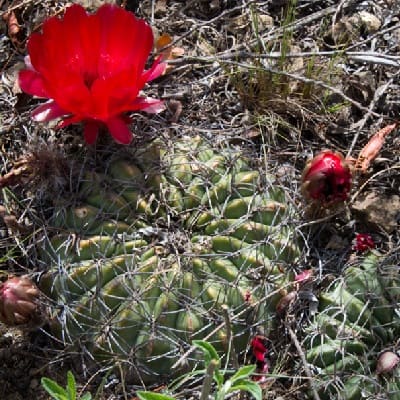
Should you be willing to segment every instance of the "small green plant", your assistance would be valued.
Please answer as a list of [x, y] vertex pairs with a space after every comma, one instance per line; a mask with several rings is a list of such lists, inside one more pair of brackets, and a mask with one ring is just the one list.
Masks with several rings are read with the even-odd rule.
[[[228, 394], [238, 391], [244, 391], [249, 393], [257, 400], [262, 400], [262, 391], [260, 385], [250, 379], [257, 366], [253, 365], [244, 366], [238, 369], [230, 378], [226, 379], [225, 374], [226, 371], [220, 371], [221, 359], [213, 345], [206, 341], [200, 340], [193, 340], [194, 346], [202, 351], [204, 355], [205, 367], [204, 371], [197, 371], [193, 373], [197, 375], [200, 373], [205, 374], [200, 400], [209, 399], [209, 395], [211, 391], [212, 381], [216, 384], [214, 400], [224, 400]], [[140, 391], [136, 393], [140, 400], [175, 400], [175, 398], [163, 394]]]
[[138, 398], [141, 400], [175, 400], [175, 398], [169, 396], [164, 394], [149, 392], [148, 392], [141, 391], [136, 393]]
[[50, 394], [53, 399], [58, 400], [92, 400], [92, 395], [88, 392], [80, 396], [77, 393], [76, 383], [75, 378], [71, 371], [68, 371], [67, 376], [67, 385], [65, 389], [53, 380], [49, 378], [44, 377], [41, 379], [41, 383], [44, 389]]

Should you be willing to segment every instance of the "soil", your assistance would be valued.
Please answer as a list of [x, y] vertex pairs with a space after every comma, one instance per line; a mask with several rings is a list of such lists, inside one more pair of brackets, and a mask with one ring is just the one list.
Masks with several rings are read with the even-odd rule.
[[[156, 37], [166, 33], [174, 40], [169, 72], [145, 88], [147, 95], [164, 99], [168, 110], [153, 117], [137, 113], [133, 126], [136, 136], [131, 146], [139, 146], [157, 136], [177, 136], [198, 134], [243, 146], [244, 151], [255, 148], [266, 153], [269, 163], [287, 187], [302, 214], [301, 228], [308, 248], [298, 268], [318, 267], [324, 274], [315, 285], [316, 291], [323, 280], [339, 275], [338, 261], [348, 257], [356, 233], [370, 233], [381, 253], [400, 254], [400, 211], [399, 207], [400, 167], [400, 137], [396, 128], [388, 135], [378, 155], [365, 170], [356, 175], [349, 202], [333, 210], [317, 210], [305, 202], [301, 193], [301, 174], [307, 160], [325, 147], [340, 152], [346, 157], [355, 159], [371, 137], [382, 128], [397, 121], [400, 108], [400, 2], [396, 0], [350, 1], [289, 0], [128, 1], [118, 3], [151, 23]], [[7, 276], [41, 273], [35, 262], [35, 239], [40, 233], [38, 222], [45, 218], [54, 193], [65, 185], [63, 160], [78, 156], [92, 157], [96, 150], [86, 148], [79, 126], [56, 131], [53, 124], [42, 125], [31, 122], [30, 113], [38, 101], [20, 91], [16, 82], [17, 71], [23, 67], [28, 35], [39, 29], [43, 20], [51, 15], [62, 15], [70, 1], [1, 0], [0, 6], [0, 172], [3, 177], [0, 200], [0, 279], [5, 280]], [[46, 326], [33, 330], [10, 328], [0, 324], [0, 399], [48, 399], [39, 381], [45, 375], [64, 385], [67, 371], [72, 369], [80, 388], [96, 393], [100, 386], [99, 399], [134, 399], [135, 388], [127, 386], [113, 375], [102, 381], [100, 376], [89, 376], [76, 358], [67, 356], [46, 333]], [[283, 357], [282, 375], [288, 375], [287, 379], [274, 379], [268, 383], [265, 399], [303, 399], [307, 384], [299, 379], [299, 355], [289, 334], [284, 330], [283, 337], [272, 339], [272, 361]], [[104, 1], [76, 1], [93, 12]], [[294, 310], [293, 319], [301, 318], [301, 311]], [[194, 390], [183, 396], [197, 398]], [[101, 137], [99, 145], [108, 144], [108, 139]], [[25, 157], [34, 153], [33, 161]]]

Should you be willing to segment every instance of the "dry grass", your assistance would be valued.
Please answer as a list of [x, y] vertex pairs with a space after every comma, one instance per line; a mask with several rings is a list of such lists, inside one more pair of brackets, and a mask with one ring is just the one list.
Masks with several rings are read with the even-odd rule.
[[[400, 108], [399, 88], [400, 8], [396, 1], [359, 2], [309, 1], [288, 2], [247, 0], [205, 1], [125, 1], [126, 6], [148, 20], [160, 34], [165, 32], [173, 36], [174, 44], [185, 49], [184, 56], [171, 62], [174, 70], [148, 87], [147, 93], [164, 98], [168, 106], [166, 113], [150, 118], [142, 114], [135, 115], [133, 129], [137, 135], [132, 147], [138, 147], [158, 136], [169, 138], [200, 134], [209, 140], [239, 144], [279, 177], [301, 215], [297, 223], [299, 234], [304, 238], [304, 251], [296, 270], [312, 268], [316, 271], [315, 283], [308, 291], [309, 299], [299, 301], [271, 335], [271, 353], [272, 375], [266, 379], [265, 399], [303, 399], [308, 392], [308, 370], [294, 337], [301, 343], [314, 296], [342, 271], [348, 261], [355, 231], [372, 233], [381, 252], [389, 255], [391, 265], [399, 265], [399, 214], [396, 229], [388, 230], [383, 221], [354, 211], [354, 205], [362, 194], [375, 193], [381, 196], [383, 209], [389, 196], [399, 195], [400, 141], [397, 131], [391, 135], [370, 170], [356, 181], [352, 199], [345, 207], [330, 212], [310, 210], [303, 204], [299, 189], [301, 172], [307, 158], [325, 147], [355, 157], [374, 132], [397, 118]], [[106, 148], [121, 149], [103, 138], [94, 150], [84, 146], [80, 126], [59, 131], [33, 123], [28, 115], [38, 101], [15, 90], [15, 73], [22, 65], [27, 35], [39, 28], [44, 17], [62, 13], [68, 3], [64, 1], [26, 1], [0, 1], [2, 19], [0, 23], [0, 173], [8, 174], [19, 159], [31, 157], [30, 167], [6, 188], [1, 189], [0, 203], [14, 222], [13, 226], [0, 216], [0, 275], [40, 272], [35, 258], [37, 241], [43, 233], [43, 223], [51, 214], [55, 193], [72, 192], [78, 187], [77, 175], [83, 167], [93, 165], [99, 152]], [[11, 360], [0, 373], [0, 398], [17, 399], [29, 396], [39, 399], [43, 394], [36, 383], [44, 375], [63, 381], [66, 370], [74, 366], [69, 353], [52, 346], [47, 336], [39, 332], [17, 335], [1, 326], [0, 357]], [[103, 378], [100, 373], [91, 376], [83, 368], [75, 367], [77, 380], [93, 392], [103, 382], [100, 399], [132, 398], [134, 391], [113, 375]], [[381, 26], [371, 27], [357, 17], [366, 10], [381, 21]], [[20, 29], [15, 36], [10, 35], [9, 12], [15, 13]], [[195, 384], [182, 392], [182, 398], [190, 398], [199, 388]], [[21, 382], [21, 370], [27, 370], [30, 378]], [[99, 2], [79, 1], [94, 8]]]

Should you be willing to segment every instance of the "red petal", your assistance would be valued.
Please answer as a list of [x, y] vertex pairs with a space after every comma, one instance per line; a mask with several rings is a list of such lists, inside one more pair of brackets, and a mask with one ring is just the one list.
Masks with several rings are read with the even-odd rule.
[[98, 10], [97, 15], [100, 21], [100, 25], [102, 33], [98, 71], [100, 78], [106, 78], [127, 69], [131, 69], [134, 65], [135, 70], [131, 72], [140, 75], [143, 70], [149, 54], [153, 46], [153, 35], [150, 26], [143, 20], [139, 20], [131, 13], [127, 12], [121, 8], [107, 3]]
[[80, 42], [79, 28], [85, 21], [88, 17], [82, 7], [78, 5], [74, 5], [68, 8], [63, 20], [53, 17], [47, 20], [43, 25], [43, 34], [32, 34], [29, 40], [28, 47], [32, 65], [46, 83], [47, 97], [52, 98], [64, 109], [71, 113], [87, 111], [90, 107], [90, 94], [85, 84], [84, 63]]
[[35, 121], [40, 122], [50, 121], [50, 120], [64, 116], [69, 113], [67, 113], [64, 109], [60, 108], [58, 104], [51, 100], [51, 101], [48, 102], [41, 105], [34, 110], [32, 114], [32, 117]]
[[162, 100], [154, 99], [148, 97], [144, 98], [143, 97], [139, 97], [135, 99], [130, 108], [130, 110], [142, 110], [148, 113], [158, 113], [166, 109], [163, 101]]
[[18, 75], [19, 83], [20, 88], [25, 92], [32, 95], [44, 98], [49, 98], [48, 94], [45, 87], [42, 77], [36, 71], [28, 70], [21, 70]]
[[160, 76], [165, 70], [167, 66], [167, 64], [163, 62], [161, 62], [163, 56], [159, 56], [154, 62], [151, 68], [143, 73], [141, 78], [144, 82], [148, 82]]
[[123, 119], [124, 118], [118, 117], [117, 117], [109, 119], [106, 123], [106, 124], [111, 134], [115, 140], [116, 141], [121, 144], [129, 144], [131, 141], [133, 136], [130, 130]]

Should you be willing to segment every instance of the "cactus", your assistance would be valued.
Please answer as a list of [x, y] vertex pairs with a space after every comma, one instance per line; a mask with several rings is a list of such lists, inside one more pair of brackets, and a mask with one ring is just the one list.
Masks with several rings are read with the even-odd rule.
[[[192, 366], [197, 356], [181, 357], [188, 350], [193, 339], [208, 339], [223, 355], [233, 343], [236, 353], [244, 352], [250, 335], [258, 325], [263, 328], [278, 299], [276, 289], [290, 281], [288, 265], [300, 254], [289, 222], [293, 211], [286, 199], [285, 192], [276, 184], [272, 184], [273, 177], [251, 168], [249, 160], [233, 147], [213, 148], [199, 138], [185, 138], [169, 146], [159, 142], [137, 152], [132, 158], [114, 157], [109, 160], [105, 170], [85, 172], [79, 186], [78, 203], [57, 208], [50, 223], [55, 234], [49, 238], [41, 254], [42, 261], [51, 267], [40, 281], [40, 287], [56, 303], [53, 327], [54, 335], [65, 343], [83, 345], [95, 360], [112, 365], [124, 363], [135, 380], [150, 381], [177, 374]], [[227, 305], [231, 329], [227, 329], [221, 305]], [[181, 359], [176, 370], [171, 368]]]
[[318, 377], [321, 398], [339, 398], [345, 400], [356, 400], [364, 398], [386, 398], [390, 400], [399, 400], [400, 386], [400, 371], [394, 371], [392, 375], [380, 376], [382, 367], [378, 367], [378, 361], [382, 352], [393, 346], [400, 332], [400, 320], [398, 307], [400, 299], [399, 285], [400, 279], [398, 267], [389, 264], [377, 251], [370, 251], [364, 258], [347, 267], [342, 277], [319, 296], [319, 311], [315, 316], [306, 336], [307, 360], [312, 366]]

